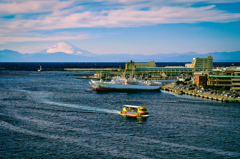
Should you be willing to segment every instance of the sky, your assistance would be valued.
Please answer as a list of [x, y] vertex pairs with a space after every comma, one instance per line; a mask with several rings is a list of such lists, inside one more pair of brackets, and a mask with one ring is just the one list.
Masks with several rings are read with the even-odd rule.
[[146, 55], [164, 53], [182, 53], [195, 52], [199, 53], [224, 52], [240, 51], [240, 0], [35, 0], [0, 0], [0, 50], [7, 49], [14, 50], [23, 53], [35, 53], [44, 50], [61, 41], [67, 42], [81, 49], [97, 54], [144, 54]]

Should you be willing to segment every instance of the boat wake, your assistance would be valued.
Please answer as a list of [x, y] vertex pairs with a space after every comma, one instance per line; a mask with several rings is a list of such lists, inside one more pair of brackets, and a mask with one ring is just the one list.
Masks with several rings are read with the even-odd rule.
[[[167, 150], [169, 147], [173, 147], [183, 149], [187, 149], [193, 151], [212, 153], [219, 155], [233, 157], [240, 157], [240, 152], [235, 152], [227, 151], [219, 149], [200, 147], [163, 141], [161, 140], [144, 137], [134, 136], [129, 136], [129, 134], [118, 133], [114, 133], [98, 132], [97, 133], [106, 138], [102, 139], [96, 138], [98, 139], [84, 137], [78, 136], [77, 138], [58, 135], [49, 133], [50, 134], [44, 134], [39, 131], [29, 130], [23, 127], [19, 127], [5, 121], [0, 120], [0, 126], [14, 131], [22, 133], [49, 139], [60, 140], [67, 143], [75, 144], [78, 146], [82, 146], [102, 152], [113, 155], [120, 154], [122, 158], [130, 155], [134, 158], [146, 158], [148, 157], [140, 154], [136, 154], [126, 151], [121, 151], [115, 147], [108, 146], [108, 147], [99, 146], [99, 145], [96, 146], [92, 143], [105, 143], [104, 139], [107, 138], [111, 138], [110, 143], [106, 144], [112, 144], [112, 141], [116, 141], [117, 139], [121, 139], [121, 137], [125, 138], [126, 140], [137, 141], [137, 142], [128, 143], [128, 145], [134, 144], [139, 146], [143, 145], [147, 143], [154, 145], [155, 143], [158, 148], [161, 145], [165, 145]], [[33, 91], [19, 90], [28, 94], [29, 94], [29, 99], [40, 103], [58, 106], [63, 107], [94, 111], [107, 113], [118, 114], [120, 111], [114, 110], [104, 109], [86, 106], [82, 106], [75, 104], [70, 104], [52, 101], [51, 98], [51, 93], [47, 92], [35, 92]], [[39, 123], [43, 126], [54, 127], [61, 128], [65, 130], [69, 130], [78, 132], [82, 132], [83, 134], [87, 134], [92, 133], [90, 130], [83, 128], [84, 129], [72, 127], [67, 125], [60, 125], [53, 122], [45, 121], [38, 119], [29, 118], [25, 116], [18, 115], [16, 118], [21, 120], [25, 120], [27, 121], [31, 120], [31, 122]], [[87, 141], [91, 141], [90, 145]], [[0, 115], [5, 115], [3, 114], [0, 113]]]
[[32, 100], [33, 99], [35, 101], [40, 103], [44, 103], [49, 105], [53, 105], [62, 107], [73, 108], [79, 109], [92, 111], [99, 112], [110, 113], [114, 114], [118, 114], [121, 112], [117, 110], [112, 110], [99, 108], [86, 106], [79, 105], [75, 104], [71, 104], [59, 102], [53, 101], [49, 99], [49, 96], [52, 94], [48, 92], [32, 92], [24, 90], [22, 90], [30, 94]]

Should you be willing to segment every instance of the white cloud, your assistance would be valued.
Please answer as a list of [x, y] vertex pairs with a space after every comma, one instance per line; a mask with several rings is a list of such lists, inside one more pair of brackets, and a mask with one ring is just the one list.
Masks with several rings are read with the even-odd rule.
[[[81, 39], [90, 38], [86, 35], [59, 35], [49, 36], [29, 34], [30, 31], [63, 29], [76, 28], [114, 27], [132, 27], [148, 25], [164, 24], [185, 23], [210, 22], [222, 23], [236, 21], [240, 19], [240, 13], [229, 13], [225, 11], [219, 10], [214, 5], [210, 5], [203, 7], [191, 7], [191, 5], [176, 5], [172, 6], [172, 4], [181, 3], [185, 4], [197, 2], [215, 3], [234, 2], [239, 2], [240, 0], [150, 0], [152, 1], [144, 0], [92, 0], [91, 2], [103, 2], [101, 5], [102, 9], [93, 11], [85, 6], [81, 6], [82, 2], [90, 2], [88, 0], [77, 1], [73, 0], [69, 1], [61, 1], [57, 0], [43, 1], [37, 0], [33, 1], [29, 0], [14, 0], [3, 3], [0, 2], [0, 15], [2, 16], [15, 14], [17, 18], [11, 19], [0, 19], [0, 43], [31, 41], [71, 40], [76, 39]], [[22, 15], [32, 13], [41, 13], [44, 12], [50, 12], [47, 14], [39, 14], [37, 18], [33, 19], [33, 18], [24, 19]], [[150, 8], [146, 11], [140, 10], [143, 6]], [[121, 3], [120, 7], [113, 7], [115, 3]]]
[[51, 11], [58, 10], [71, 5], [72, 3], [71, 1], [63, 2], [59, 2], [58, 0], [54, 0], [48, 1], [45, 0], [41, 1], [17, 1], [4, 3], [0, 3], [0, 14], [1, 16], [8, 15], [12, 15], [24, 13], [38, 13]]
[[8, 21], [1, 26], [9, 29], [34, 30], [49, 30], [71, 28], [97, 27], [128, 27], [146, 25], [160, 24], [179, 23], [185, 23], [208, 22], [230, 22], [235, 21], [240, 19], [240, 13], [229, 13], [222, 11], [214, 9], [215, 5], [208, 5], [210, 6], [197, 8], [195, 7], [174, 7], [166, 6], [159, 8], [154, 7], [150, 10], [146, 11], [135, 10], [134, 8], [129, 8], [127, 7], [124, 9], [96, 12], [86, 11], [81, 13], [63, 14], [59, 10], [59, 14], [54, 13], [43, 18], [40, 18], [36, 20], [18, 20]]
[[11, 42], [20, 42], [37, 41], [56, 41], [73, 40], [78, 40], [90, 38], [86, 35], [77, 35], [75, 36], [46, 36], [30, 37], [25, 37], [21, 36], [17, 37], [1, 37], [0, 40], [0, 44], [5, 44]]
[[[10, 15], [21, 14], [37, 13], [50, 12], [55, 12], [60, 13], [59, 11], [63, 12], [62, 13], [66, 12], [66, 8], [70, 7], [70, 8], [74, 6], [74, 4], [76, 4], [81, 5], [82, 3], [87, 2], [104, 2], [102, 3], [106, 5], [105, 6], [101, 6], [102, 8], [103, 9], [107, 7], [112, 7], [107, 5], [109, 5], [119, 3], [117, 4], [122, 4], [128, 6], [135, 5], [133, 6], [137, 6], [138, 3], [141, 6], [146, 5], [144, 6], [153, 7], [156, 5], [160, 6], [163, 5], [168, 5], [170, 6], [177, 3], [194, 3], [198, 2], [211, 3], [231, 3], [240, 2], [240, 0], [83, 0], [79, 1], [75, 0], [64, 1], [56, 0], [33, 0], [35, 1], [29, 0], [7, 0], [5, 1], [0, 2], [0, 16]], [[79, 9], [83, 8], [79, 6], [78, 10]], [[75, 9], [77, 8], [76, 6]], [[67, 9], [70, 10], [72, 9]]]
[[126, 3], [124, 4], [128, 3], [129, 4], [143, 2], [150, 3], [148, 2], [161, 3], [169, 3], [167, 4], [176, 3], [187, 3], [192, 2], [194, 3], [199, 2], [214, 3], [231, 3], [240, 2], [240, 0], [100, 0], [98, 1], [103, 1], [103, 2], [105, 1], [113, 3]]
[[173, 2], [177, 2], [182, 3], [190, 2], [194, 3], [199, 2], [214, 3], [231, 3], [240, 2], [240, 0], [173, 0]]

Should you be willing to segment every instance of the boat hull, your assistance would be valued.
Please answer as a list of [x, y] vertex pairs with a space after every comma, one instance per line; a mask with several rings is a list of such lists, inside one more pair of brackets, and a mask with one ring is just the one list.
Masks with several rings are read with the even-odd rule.
[[123, 115], [134, 117], [149, 117], [150, 115], [145, 113], [141, 113], [131, 112], [125, 111], [121, 111], [120, 114]]

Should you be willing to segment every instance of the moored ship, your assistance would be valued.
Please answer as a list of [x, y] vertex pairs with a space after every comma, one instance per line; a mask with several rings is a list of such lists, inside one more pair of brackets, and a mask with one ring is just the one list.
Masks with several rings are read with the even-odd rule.
[[92, 80], [89, 82], [91, 86], [92, 86], [94, 90], [99, 91], [160, 91], [161, 85], [153, 85], [151, 82], [147, 81], [142, 81], [135, 79], [128, 80], [124, 78], [115, 77], [109, 82], [105, 82], [100, 79], [101, 80], [97, 81]]

